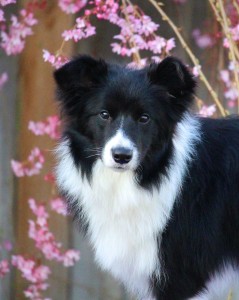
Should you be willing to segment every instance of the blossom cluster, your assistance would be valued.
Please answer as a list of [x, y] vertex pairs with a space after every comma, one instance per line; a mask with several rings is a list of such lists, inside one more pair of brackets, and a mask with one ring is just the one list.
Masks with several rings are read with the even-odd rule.
[[216, 111], [216, 107], [215, 104], [211, 105], [208, 106], [204, 104], [204, 106], [203, 104], [199, 111], [199, 115], [203, 116], [204, 117], [209, 117], [213, 116]]
[[6, 274], [10, 272], [9, 262], [5, 259], [1, 261], [0, 262], [0, 278], [3, 278]]
[[[239, 76], [239, 66], [238, 62], [239, 56], [238, 57], [239, 41], [239, 16], [238, 18], [236, 7], [234, 7], [229, 3], [226, 7], [227, 13], [229, 20], [230, 27], [229, 28], [229, 33], [231, 40], [225, 35], [223, 39], [223, 44], [224, 48], [228, 51], [229, 61], [226, 69], [220, 70], [220, 78], [224, 84], [224, 95], [227, 100], [228, 107], [231, 109], [238, 105], [239, 96], [238, 85], [236, 82], [236, 72]], [[235, 61], [233, 61], [231, 52], [231, 48], [236, 48], [235, 52], [237, 55], [235, 53]]]
[[59, 198], [52, 199], [50, 203], [51, 207], [51, 209], [59, 214], [64, 215], [62, 216], [66, 216], [68, 214], [67, 212], [67, 208], [64, 200], [58, 197]]
[[[153, 53], [153, 58], [156, 54], [160, 60], [161, 53], [168, 54], [175, 47], [175, 43], [173, 38], [167, 40], [162, 37], [157, 35], [156, 32], [160, 26], [158, 24], [154, 23], [150, 17], [144, 14], [138, 9], [130, 5], [129, 5], [121, 9], [122, 16], [114, 19], [108, 19], [113, 23], [120, 27], [120, 33], [113, 38], [119, 41], [111, 44], [112, 48], [112, 51], [122, 56], [127, 56], [131, 57], [137, 52], [143, 50], [147, 50]], [[141, 60], [140, 64], [144, 65], [145, 61]]]
[[[166, 39], [158, 35], [157, 32], [159, 25], [152, 21], [150, 17], [144, 14], [142, 10], [138, 7], [130, 4], [126, 5], [120, 5], [118, 0], [108, 0], [104, 1], [100, 0], [94, 0], [88, 2], [89, 6], [84, 11], [82, 16], [77, 18], [74, 27], [63, 32], [62, 35], [64, 42], [71, 40], [77, 42], [96, 34], [96, 28], [91, 23], [91, 17], [94, 16], [99, 20], [105, 20], [119, 28], [119, 33], [113, 37], [115, 41], [111, 43], [112, 51], [118, 55], [131, 57], [135, 63], [130, 65], [144, 66], [148, 60], [148, 56], [154, 61], [159, 62], [164, 56], [169, 54], [171, 50], [175, 47], [175, 43], [174, 38]], [[43, 56], [44, 60], [52, 64], [53, 67], [57, 68], [66, 62], [64, 55], [61, 51], [54, 54], [51, 53], [47, 50], [43, 50]], [[85, 5], [87, 1], [62, 1], [60, 7], [67, 13], [81, 10]], [[150, 52], [151, 56], [149, 55], [145, 58], [140, 58], [140, 51], [145, 50]], [[62, 5], [70, 2], [72, 6]]]
[[[226, 100], [226, 104], [228, 108], [233, 111], [234, 108], [239, 105], [239, 93], [238, 91], [239, 87], [239, 83], [236, 78], [237, 76], [239, 79], [239, 66], [238, 62], [239, 58], [239, 28], [238, 1], [232, 2], [228, 1], [223, 7], [224, 12], [220, 11], [220, 6], [215, 4], [214, 11], [217, 15], [217, 19], [221, 26], [217, 27], [213, 26], [214, 30], [210, 32], [208, 30], [208, 23], [207, 21], [206, 32], [203, 33], [201, 29], [197, 28], [191, 33], [198, 47], [202, 49], [206, 49], [211, 48], [219, 43], [219, 41], [226, 51], [224, 52], [228, 54], [228, 62], [225, 64], [223, 69], [219, 71], [219, 80], [221, 80], [223, 88], [223, 94]], [[223, 24], [221, 20], [223, 19], [222, 14], [226, 14], [227, 25]], [[234, 55], [231, 53], [234, 52]]]
[[[61, 243], [57, 242], [55, 238], [53, 233], [49, 230], [48, 221], [49, 215], [46, 210], [45, 206], [42, 204], [37, 205], [35, 199], [29, 199], [29, 206], [30, 208], [37, 218], [36, 221], [29, 220], [29, 237], [35, 241], [35, 246], [42, 252], [46, 259], [50, 260], [54, 260], [62, 263], [66, 267], [73, 266], [76, 261], [79, 260], [79, 251], [71, 249], [65, 251], [61, 251], [62, 246]], [[54, 199], [51, 203], [51, 207], [56, 211], [62, 214], [66, 215], [66, 209], [62, 200], [60, 199]]]
[[[4, 277], [5, 277], [6, 274], [10, 272], [10, 265], [7, 259], [3, 259], [1, 260], [0, 261], [0, 279]], [[8, 252], [12, 250], [12, 243], [8, 240], [4, 240], [0, 245], [0, 251], [3, 252], [3, 251]]]
[[58, 116], [56, 116], [58, 115], [48, 116], [45, 122], [40, 121], [40, 122], [29, 121], [28, 129], [38, 136], [47, 135], [52, 139], [59, 139], [60, 135], [59, 128], [61, 123]]
[[[44, 265], [38, 264], [32, 259], [27, 259], [25, 258], [21, 255], [13, 255], [12, 258], [12, 265], [18, 269], [21, 273], [22, 277], [31, 283], [24, 292], [24, 294], [27, 298], [35, 300], [42, 300], [43, 298], [41, 294], [43, 290], [44, 291], [49, 287], [48, 283], [46, 282], [51, 272], [49, 267]], [[47, 300], [47, 298], [44, 298], [44, 300]]]
[[96, 33], [96, 29], [94, 25], [93, 27], [90, 22], [85, 18], [80, 18], [80, 17], [76, 19], [76, 23], [73, 29], [71, 30], [65, 30], [62, 34], [62, 36], [66, 42], [72, 39], [75, 41], [73, 42], [77, 42], [80, 40], [84, 38], [87, 38], [95, 34]]
[[[1, 29], [0, 40], [0, 45], [7, 55], [15, 55], [21, 53], [25, 45], [25, 41], [26, 37], [33, 34], [32, 27], [38, 23], [32, 12], [25, 9], [20, 9], [19, 17], [14, 15], [11, 16], [10, 25], [7, 27], [5, 23], [5, 30], [3, 25]], [[5, 20], [4, 14], [3, 10], [0, 10], [0, 21], [4, 22]]]
[[26, 161], [22, 162], [17, 161], [15, 160], [11, 160], [11, 166], [14, 173], [17, 177], [30, 176], [36, 175], [39, 174], [43, 166], [43, 164], [45, 160], [42, 152], [38, 147], [34, 147], [31, 152]]
[[47, 50], [43, 49], [43, 58], [45, 62], [49, 62], [53, 67], [57, 69], [63, 65], [69, 60], [66, 56], [62, 54], [58, 54], [58, 52], [56, 55], [52, 54]]
[[78, 12], [87, 4], [87, 0], [59, 0], [58, 3], [59, 7], [63, 10], [62, 11], [68, 14], [74, 14]]

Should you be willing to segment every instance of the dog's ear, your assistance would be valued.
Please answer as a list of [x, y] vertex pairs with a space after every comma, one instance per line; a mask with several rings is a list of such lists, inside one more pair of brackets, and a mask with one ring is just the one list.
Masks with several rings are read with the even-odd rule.
[[54, 77], [60, 91], [65, 92], [71, 91], [75, 89], [79, 89], [88, 90], [91, 88], [100, 84], [107, 74], [107, 64], [102, 60], [98, 60], [94, 59], [89, 56], [79, 56], [64, 65], [60, 68], [54, 72]]
[[148, 76], [151, 83], [165, 87], [171, 96], [177, 98], [181, 98], [187, 95], [193, 94], [195, 89], [196, 83], [192, 75], [189, 71], [187, 67], [178, 59], [174, 57], [168, 57], [158, 64], [154, 64], [150, 65], [148, 72]]

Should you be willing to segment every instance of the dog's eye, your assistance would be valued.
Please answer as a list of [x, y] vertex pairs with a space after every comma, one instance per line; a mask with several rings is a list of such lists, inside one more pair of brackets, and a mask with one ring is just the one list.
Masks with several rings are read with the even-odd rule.
[[139, 119], [139, 122], [144, 124], [148, 123], [150, 119], [149, 115], [146, 114], [142, 114]]
[[108, 120], [110, 117], [110, 113], [109, 115], [108, 111], [104, 110], [102, 111], [101, 111], [99, 115], [100, 115], [100, 117], [104, 120]]

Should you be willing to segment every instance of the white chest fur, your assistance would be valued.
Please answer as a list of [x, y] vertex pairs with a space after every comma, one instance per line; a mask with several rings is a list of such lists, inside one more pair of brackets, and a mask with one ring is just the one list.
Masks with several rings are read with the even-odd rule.
[[168, 171], [168, 177], [163, 179], [159, 190], [156, 186], [150, 192], [140, 187], [134, 180], [133, 171], [126, 171], [120, 174], [104, 166], [101, 160], [97, 161], [93, 168], [91, 184], [85, 177], [82, 178], [80, 169], [76, 169], [66, 140], [59, 146], [58, 151], [59, 163], [57, 167], [57, 176], [58, 184], [74, 199], [78, 201], [89, 224], [89, 238], [95, 252], [96, 260], [102, 268], [111, 272], [114, 276], [122, 281], [130, 291], [138, 295], [140, 299], [149, 296], [149, 279], [154, 271], [160, 276], [160, 266], [158, 258], [158, 248], [157, 239], [165, 227], [170, 215], [176, 196], [180, 191], [187, 163], [190, 159], [194, 148], [194, 143], [197, 138], [197, 122], [188, 117], [178, 124], [173, 142], [174, 146], [174, 155]]

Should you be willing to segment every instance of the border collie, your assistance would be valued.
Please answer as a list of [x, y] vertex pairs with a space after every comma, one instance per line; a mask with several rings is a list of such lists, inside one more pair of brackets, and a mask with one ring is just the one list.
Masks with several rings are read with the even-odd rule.
[[108, 271], [124, 285], [138, 299], [183, 300], [226, 300], [230, 292], [234, 300], [239, 300], [239, 118], [216, 119], [202, 118], [190, 113], [196, 84], [192, 75], [181, 61], [173, 57], [168, 57], [158, 64], [153, 64], [139, 70], [113, 64], [109, 64], [102, 60], [96, 60], [88, 56], [79, 56], [56, 71], [54, 75], [58, 86], [58, 97], [61, 105], [64, 124], [64, 131], [57, 150], [58, 162], [56, 170], [57, 182], [69, 205], [89, 239], [95, 254], [95, 260], [101, 268]]

